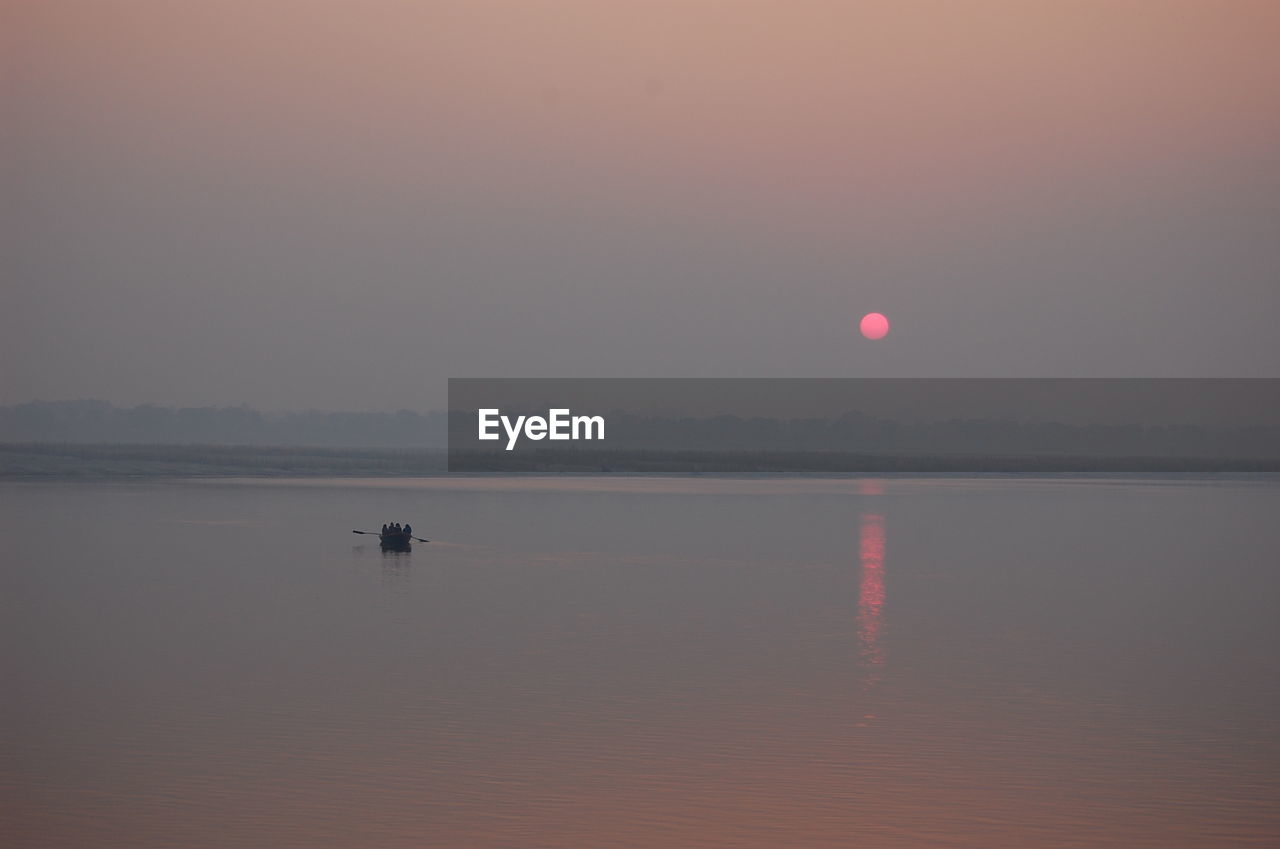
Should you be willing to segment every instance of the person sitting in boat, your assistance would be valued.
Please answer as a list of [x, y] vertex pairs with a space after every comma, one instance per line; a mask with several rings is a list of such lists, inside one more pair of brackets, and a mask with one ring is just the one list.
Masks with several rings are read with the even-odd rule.
[[396, 534], [402, 533], [401, 526], [397, 523], [392, 524], [392, 532]]
[[381, 534], [385, 536], [389, 531], [389, 526], [387, 523], [383, 523], [381, 530]]
[[412, 535], [412, 528], [410, 524], [406, 523], [403, 527], [403, 533], [406, 535]]

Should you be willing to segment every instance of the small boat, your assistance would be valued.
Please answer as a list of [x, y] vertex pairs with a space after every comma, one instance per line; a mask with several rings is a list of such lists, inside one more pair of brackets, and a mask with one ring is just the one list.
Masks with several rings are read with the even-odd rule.
[[413, 537], [409, 534], [402, 532], [391, 532], [384, 534], [380, 534], [380, 544], [383, 550], [394, 551], [411, 551]]
[[410, 551], [412, 543], [415, 540], [425, 543], [429, 540], [413, 536], [409, 532], [402, 530], [392, 530], [379, 532], [354, 529], [353, 534], [379, 536], [380, 544], [384, 551]]

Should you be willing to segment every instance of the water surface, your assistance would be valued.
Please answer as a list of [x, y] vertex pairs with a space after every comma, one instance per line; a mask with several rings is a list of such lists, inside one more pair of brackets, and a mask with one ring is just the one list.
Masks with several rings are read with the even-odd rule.
[[[779, 847], [1257, 847], [1280, 845], [1280, 482], [1272, 479], [905, 478], [901, 479], [560, 478], [0, 484], [4, 696], [0, 742], [0, 844], [18, 847]], [[409, 520], [432, 543], [392, 555], [350, 530]]]

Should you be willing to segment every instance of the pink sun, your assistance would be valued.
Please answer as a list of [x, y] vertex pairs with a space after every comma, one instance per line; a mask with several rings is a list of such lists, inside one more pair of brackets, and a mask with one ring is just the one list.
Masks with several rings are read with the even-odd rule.
[[890, 324], [888, 320], [883, 314], [876, 312], [871, 312], [862, 317], [860, 324], [860, 330], [863, 336], [870, 340], [878, 340], [884, 338], [890, 330]]

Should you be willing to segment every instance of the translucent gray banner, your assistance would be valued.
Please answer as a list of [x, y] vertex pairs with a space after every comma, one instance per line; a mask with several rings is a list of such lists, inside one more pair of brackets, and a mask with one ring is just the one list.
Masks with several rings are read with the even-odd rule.
[[458, 472], [699, 472], [1264, 471], [1280, 469], [1280, 379], [450, 379], [449, 384], [449, 469]]

